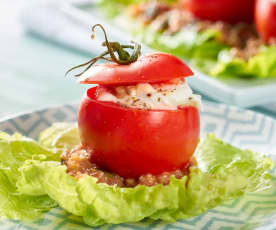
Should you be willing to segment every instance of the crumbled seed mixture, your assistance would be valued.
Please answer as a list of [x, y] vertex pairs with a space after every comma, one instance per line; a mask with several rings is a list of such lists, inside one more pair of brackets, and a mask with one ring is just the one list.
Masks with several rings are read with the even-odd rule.
[[[89, 175], [98, 179], [97, 183], [105, 183], [111, 186], [116, 185], [119, 187], [134, 187], [138, 185], [153, 186], [158, 184], [169, 185], [171, 176], [173, 176], [178, 179], [180, 179], [184, 176], [189, 174], [189, 167], [181, 170], [178, 169], [172, 172], [165, 172], [159, 175], [155, 175], [149, 174], [143, 175], [136, 179], [130, 178], [124, 178], [114, 173], [107, 172], [98, 168], [96, 164], [91, 163], [90, 158], [90, 153], [89, 153], [81, 147], [83, 146], [79, 146], [72, 150], [73, 151], [68, 151], [62, 154], [62, 164], [66, 165], [67, 169], [67, 173], [77, 179], [79, 179], [85, 175]], [[195, 164], [195, 160], [193, 158], [191, 164]]]

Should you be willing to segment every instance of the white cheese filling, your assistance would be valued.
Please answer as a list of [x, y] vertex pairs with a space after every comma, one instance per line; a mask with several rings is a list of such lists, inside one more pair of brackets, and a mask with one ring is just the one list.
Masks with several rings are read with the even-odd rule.
[[105, 101], [117, 103], [130, 108], [146, 109], [159, 110], [157, 109], [168, 110], [175, 110], [179, 107], [190, 106], [194, 106], [201, 109], [201, 99], [200, 95], [195, 95], [192, 90], [185, 81], [177, 79], [166, 83], [155, 84], [143, 83], [135, 85], [127, 86], [119, 86], [112, 89], [104, 88], [106, 89], [102, 90], [98, 98], [99, 101]]

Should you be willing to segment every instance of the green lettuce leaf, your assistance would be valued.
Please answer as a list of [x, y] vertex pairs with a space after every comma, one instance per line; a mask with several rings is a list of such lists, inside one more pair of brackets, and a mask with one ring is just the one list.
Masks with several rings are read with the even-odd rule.
[[252, 57], [247, 61], [238, 58], [234, 58], [230, 55], [229, 51], [225, 50], [219, 55], [218, 62], [215, 67], [210, 73], [215, 76], [223, 77], [227, 76], [228, 77], [237, 76], [263, 78], [276, 77], [276, 46], [271, 46], [269, 47], [263, 47], [263, 48], [258, 55]]
[[17, 169], [22, 166], [25, 161], [31, 159], [36, 159], [41, 161], [45, 160], [57, 160], [59, 159], [57, 155], [45, 148], [40, 145], [35, 141], [29, 138], [20, 135], [16, 133], [12, 136], [2, 132], [0, 132], [0, 166], [5, 172], [11, 182], [14, 184], [19, 174]]
[[[151, 0], [101, 0], [99, 1], [98, 2], [98, 6], [102, 9], [106, 16], [112, 18], [120, 14], [125, 11], [125, 8], [131, 4], [136, 4], [149, 1]], [[168, 4], [173, 4], [177, 2], [177, 0], [160, 0]]]
[[11, 136], [0, 131], [0, 217], [9, 218], [19, 220], [32, 220], [41, 217], [43, 213], [49, 210], [57, 205], [55, 201], [51, 199], [46, 195], [39, 196], [39, 193], [35, 196], [23, 195], [18, 193], [16, 185], [17, 180], [20, 174], [18, 170], [24, 163], [26, 160], [35, 159], [42, 161], [56, 159], [56, 156], [52, 153], [38, 145], [34, 140], [24, 137], [19, 134], [15, 134]]
[[[267, 171], [273, 168], [273, 163], [270, 159], [248, 150], [241, 150], [225, 143], [218, 139], [213, 135], [208, 135], [200, 143], [195, 154], [198, 164], [192, 167], [189, 175], [179, 179], [171, 178], [171, 182], [168, 186], [158, 185], [152, 187], [140, 186], [133, 188], [121, 188], [104, 184], [98, 184], [96, 178], [85, 176], [77, 180], [66, 173], [66, 168], [56, 157], [56, 153], [67, 148], [72, 148], [79, 140], [76, 125], [60, 123], [54, 125], [42, 133], [39, 139], [40, 145], [34, 141], [19, 135], [10, 136], [4, 133], [0, 133], [0, 151], [7, 152], [10, 158], [1, 158], [0, 177], [0, 200], [4, 205], [0, 206], [0, 215], [6, 217], [14, 219], [32, 219], [39, 218], [43, 212], [48, 211], [57, 204], [70, 213], [82, 217], [84, 222], [91, 226], [97, 226], [108, 223], [115, 224], [126, 222], [136, 222], [146, 218], [156, 220], [173, 221], [184, 218], [188, 218], [198, 215], [231, 199], [237, 198], [248, 192], [260, 191], [270, 187], [272, 177]], [[12, 151], [6, 147], [7, 143], [17, 141], [17, 147]], [[5, 162], [11, 160], [16, 161], [14, 172], [10, 173], [11, 163]], [[17, 152], [24, 157], [13, 159]], [[30, 154], [24, 154], [23, 150], [28, 150]], [[35, 145], [36, 151], [31, 151]]]
[[[116, 16], [125, 12], [127, 6], [128, 6], [131, 4], [138, 4], [140, 3], [150, 1], [148, 0], [99, 0], [97, 4], [102, 10], [102, 11], [107, 17], [112, 18], [116, 17]], [[178, 0], [163, 0], [163, 1], [168, 3], [169, 4], [176, 2]]]
[[[213, 134], [209, 134], [199, 145], [195, 154], [195, 156], [198, 162], [198, 168], [193, 168], [191, 171], [190, 178], [187, 189], [188, 200], [190, 200], [190, 206], [187, 206], [185, 210], [191, 215], [196, 215], [216, 206], [229, 198], [239, 197], [249, 192], [257, 192], [269, 188], [271, 185], [272, 176], [267, 171], [273, 169], [273, 161], [270, 159], [249, 150], [241, 150], [228, 144], [216, 138]], [[208, 196], [203, 196], [203, 194], [208, 194]]]
[[38, 142], [41, 145], [46, 148], [47, 148], [56, 153], [62, 153], [67, 150], [71, 150], [79, 144], [80, 142], [79, 132], [76, 124], [70, 123], [54, 123], [52, 126], [42, 132], [39, 137]]
[[156, 32], [151, 27], [145, 28], [140, 28], [133, 32], [136, 38], [155, 49], [175, 55], [181, 58], [188, 59], [199, 59], [204, 60], [204, 58], [212, 60], [216, 59], [220, 51], [226, 47], [218, 42], [220, 35], [221, 34], [214, 30], [207, 30], [203, 32], [197, 32], [196, 28], [191, 26], [190, 28], [185, 28], [181, 31], [173, 35], [168, 35]]
[[0, 217], [18, 220], [28, 221], [40, 218], [44, 212], [48, 211], [52, 208], [57, 206], [55, 201], [51, 199], [46, 195], [40, 196], [36, 196], [22, 195], [18, 194], [17, 189], [15, 185], [11, 183], [4, 171], [0, 169]]

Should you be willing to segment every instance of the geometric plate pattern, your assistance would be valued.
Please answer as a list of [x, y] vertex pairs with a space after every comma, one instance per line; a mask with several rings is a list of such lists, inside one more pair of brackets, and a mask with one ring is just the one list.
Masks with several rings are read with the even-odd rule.
[[[234, 229], [249, 230], [253, 229], [260, 230], [276, 230], [276, 169], [273, 170], [274, 180], [274, 186], [269, 190], [255, 194], [249, 194], [242, 198], [231, 201], [192, 219], [179, 221], [175, 223], [166, 223], [159, 221], [144, 221], [134, 224], [130, 223], [117, 225], [106, 225], [96, 228], [100, 230], [115, 230], [119, 229], [130, 230], [196, 230], [227, 230]], [[204, 103], [204, 111], [201, 112], [201, 135], [203, 136], [209, 132], [213, 132], [218, 137], [238, 147], [251, 149], [269, 155], [276, 163], [276, 121], [268, 117], [254, 112], [220, 104], [207, 102], [209, 103]], [[50, 108], [22, 115], [0, 122], [0, 130], [10, 133], [18, 132], [35, 139], [41, 131], [55, 122], [68, 122], [76, 120], [77, 110], [78, 105], [65, 105], [60, 107]], [[89, 230], [90, 228], [82, 223], [78, 218], [69, 214], [57, 207], [50, 212], [45, 214], [44, 218], [30, 223], [23, 223], [18, 221], [4, 220], [0, 220], [0, 230]]]

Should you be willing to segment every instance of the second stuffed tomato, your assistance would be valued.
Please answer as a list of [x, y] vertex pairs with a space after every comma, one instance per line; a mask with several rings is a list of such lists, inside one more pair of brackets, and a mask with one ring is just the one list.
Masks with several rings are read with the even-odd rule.
[[[113, 97], [112, 93], [116, 87], [110, 86], [110, 80], [106, 83], [101, 81], [101, 85], [89, 89], [82, 99], [79, 110], [78, 119], [78, 123], [83, 147], [91, 153], [91, 161], [106, 170], [116, 173], [121, 176], [127, 178], [135, 178], [149, 173], [155, 175], [187, 167], [190, 163], [192, 157], [199, 140], [200, 125], [199, 112], [197, 106], [191, 103], [171, 108], [159, 108], [160, 103], [150, 108], [144, 108], [126, 105], [122, 102], [118, 103], [110, 99], [110, 95]], [[170, 67], [174, 73], [172, 77], [167, 76], [165, 81], [158, 78], [159, 71], [161, 76], [166, 71], [162, 71], [162, 68], [167, 68], [161, 63], [152, 61], [146, 62], [153, 57], [149, 55], [141, 57], [138, 61], [142, 62], [144, 67], [147, 65], [147, 76], [142, 71], [138, 72], [143, 78], [143, 87], [152, 89], [164, 97], [155, 100], [169, 100], [160, 90], [156, 85], [172, 86], [171, 81], [177, 79], [181, 88], [185, 84], [184, 77], [191, 75], [191, 71], [185, 64], [175, 57], [168, 54], [159, 53], [161, 54], [153, 54], [165, 58], [167, 63], [172, 63]], [[125, 83], [121, 88], [141, 88], [141, 81], [134, 80]], [[121, 67], [125, 73], [126, 68], [134, 68], [130, 65], [128, 66], [118, 66], [115, 69], [119, 80]], [[109, 63], [105, 68], [106, 73], [112, 73], [116, 64], [111, 67]], [[108, 98], [103, 100], [102, 94], [108, 92]], [[93, 76], [85, 81], [93, 84]], [[151, 75], [148, 71], [151, 67], [154, 71], [154, 75]], [[176, 87], [169, 92], [177, 92], [178, 88]], [[133, 93], [127, 97], [134, 99]], [[178, 75], [174, 70], [178, 68]], [[115, 86], [117, 79], [113, 80]], [[138, 91], [134, 90], [136, 97]], [[137, 71], [131, 73], [137, 75]], [[148, 97], [149, 92], [146, 93]]]

